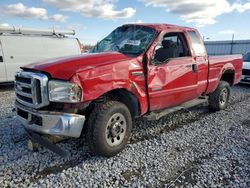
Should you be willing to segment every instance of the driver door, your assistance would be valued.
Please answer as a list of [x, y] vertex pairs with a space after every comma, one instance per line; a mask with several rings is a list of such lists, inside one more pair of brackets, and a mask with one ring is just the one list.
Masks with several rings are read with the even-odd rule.
[[163, 109], [168, 107], [175, 106], [192, 99], [198, 97], [197, 90], [198, 86], [197, 85], [198, 78], [197, 71], [197, 67], [194, 60], [190, 54], [190, 52], [186, 38], [184, 33], [180, 32], [166, 33], [155, 49], [154, 54], [154, 58], [150, 64], [148, 68], [148, 87], [150, 106], [150, 110], [153, 111]]

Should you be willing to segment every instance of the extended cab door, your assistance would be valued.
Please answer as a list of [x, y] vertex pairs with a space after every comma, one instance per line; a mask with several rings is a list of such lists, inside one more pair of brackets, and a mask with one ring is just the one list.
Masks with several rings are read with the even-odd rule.
[[4, 56], [2, 46], [1, 39], [0, 42], [0, 82], [5, 82], [7, 81], [6, 68], [4, 60]]
[[207, 53], [203, 42], [198, 32], [194, 30], [191, 30], [187, 32], [192, 46], [192, 55], [196, 64], [198, 72], [198, 87], [197, 89], [198, 95], [202, 95], [206, 91], [208, 82], [208, 72], [209, 70], [208, 63], [209, 65]]
[[148, 88], [150, 108], [151, 111], [158, 110], [169, 107], [177, 105], [197, 97], [198, 95], [197, 88], [198, 78], [197, 71], [197, 67], [196, 63], [194, 59], [191, 55], [190, 48], [187, 41], [186, 34], [182, 32], [172, 32], [164, 35], [158, 44], [155, 49], [152, 61], [148, 67]]

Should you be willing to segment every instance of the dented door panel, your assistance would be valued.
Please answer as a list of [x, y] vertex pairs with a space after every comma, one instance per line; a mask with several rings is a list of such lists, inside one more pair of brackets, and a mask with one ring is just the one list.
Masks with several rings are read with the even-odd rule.
[[148, 85], [150, 104], [150, 110], [155, 111], [153, 110], [158, 110], [176, 105], [177, 105], [183, 102], [194, 98], [198, 96], [197, 89], [197, 73], [192, 71], [192, 64], [194, 64], [192, 57], [184, 57], [180, 58], [170, 59], [167, 63], [160, 65], [151, 65], [149, 69], [148, 81]]

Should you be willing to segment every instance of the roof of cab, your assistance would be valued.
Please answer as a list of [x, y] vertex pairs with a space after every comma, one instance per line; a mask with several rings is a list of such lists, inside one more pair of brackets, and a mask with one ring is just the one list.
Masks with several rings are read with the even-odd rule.
[[134, 25], [149, 27], [154, 29], [158, 31], [160, 31], [170, 29], [186, 30], [196, 30], [196, 29], [188, 27], [181, 26], [169, 24], [165, 24], [157, 23], [158, 24], [150, 23], [139, 23], [137, 24], [124, 24], [127, 25]]

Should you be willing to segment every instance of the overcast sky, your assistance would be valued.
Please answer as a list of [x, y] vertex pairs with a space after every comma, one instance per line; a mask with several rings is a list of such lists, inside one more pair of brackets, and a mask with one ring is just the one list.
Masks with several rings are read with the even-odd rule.
[[9, 0], [0, 0], [0, 25], [7, 26], [33, 27], [38, 28], [53, 28], [72, 29], [76, 30], [77, 37], [85, 44], [93, 44], [105, 36], [118, 26], [127, 23], [167, 23], [181, 25], [198, 28], [203, 36], [212, 40], [231, 40], [233, 32], [236, 39], [250, 39], [250, 0], [125, 0], [36, 0], [25, 0], [21, 1]]

